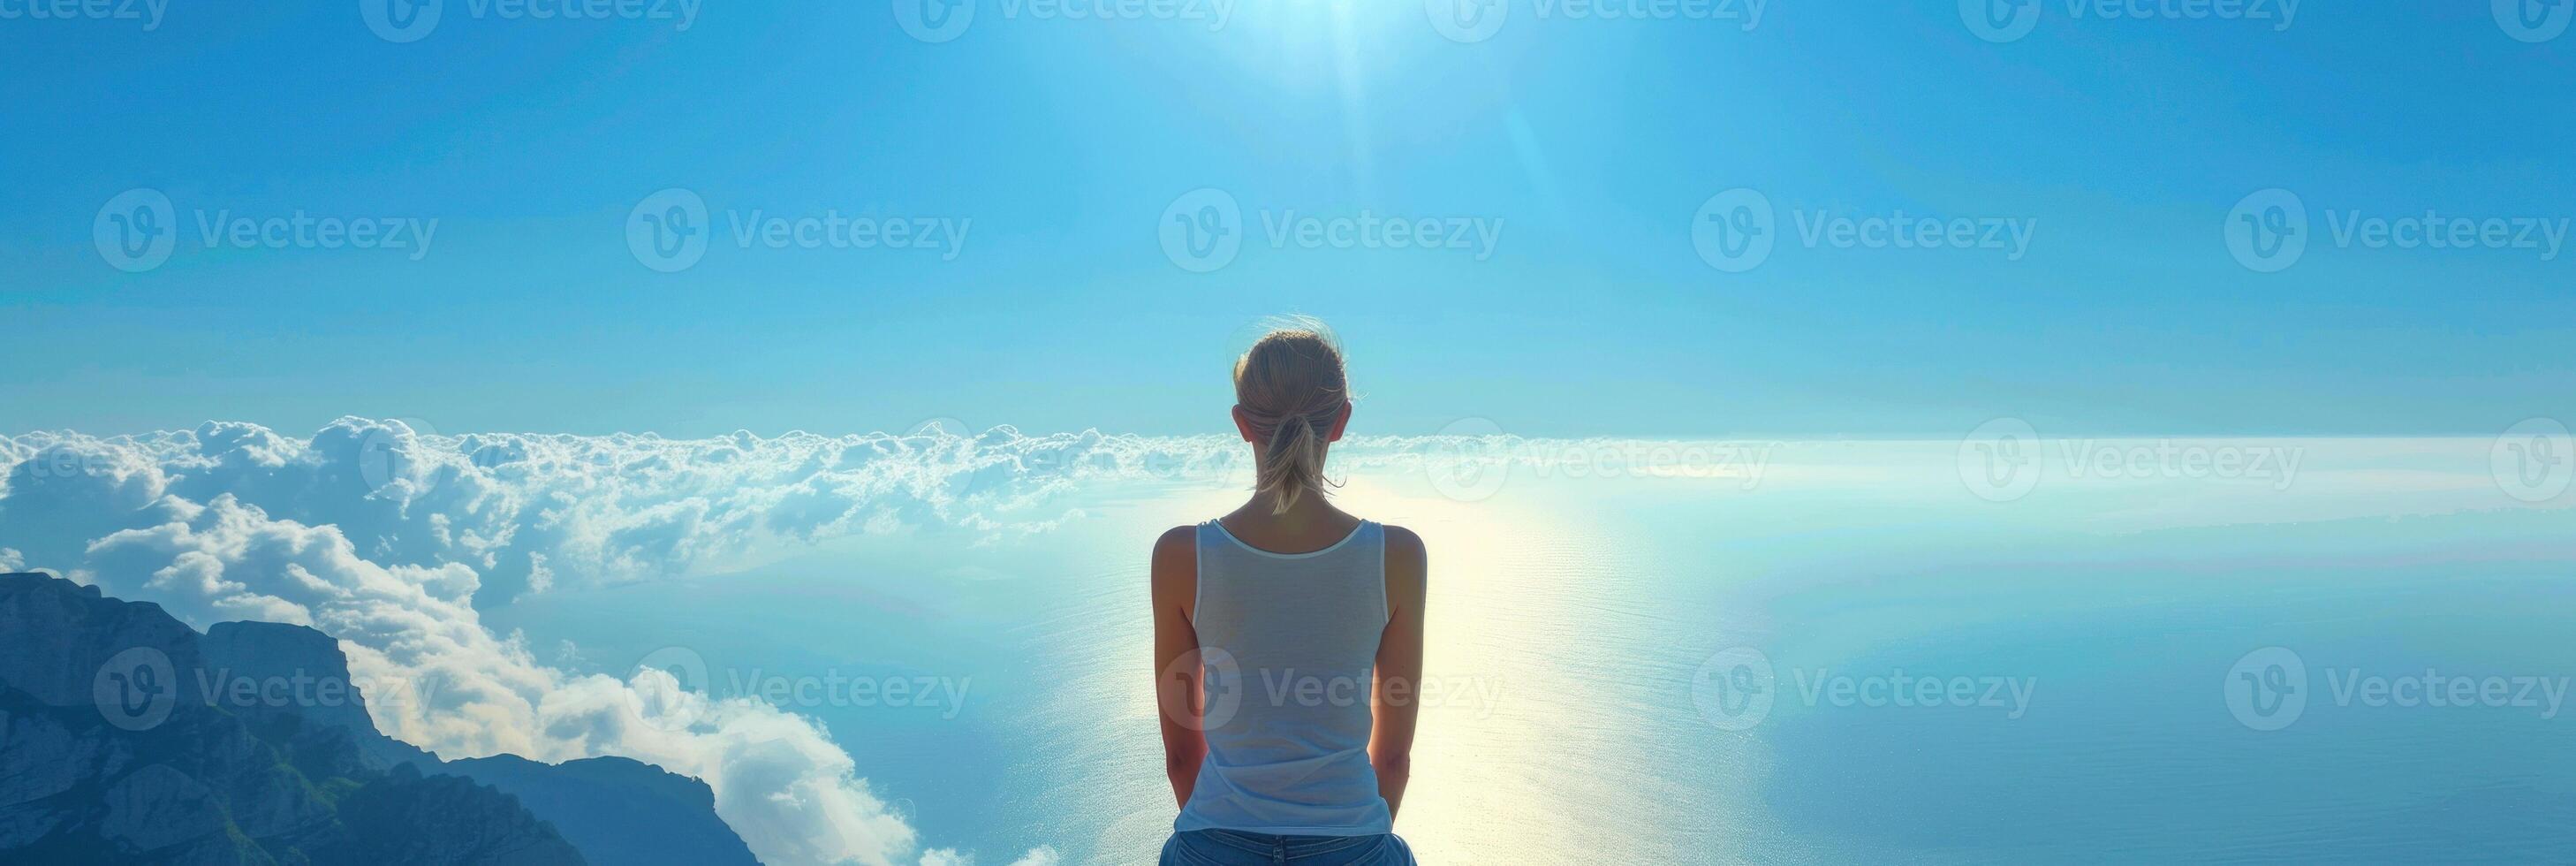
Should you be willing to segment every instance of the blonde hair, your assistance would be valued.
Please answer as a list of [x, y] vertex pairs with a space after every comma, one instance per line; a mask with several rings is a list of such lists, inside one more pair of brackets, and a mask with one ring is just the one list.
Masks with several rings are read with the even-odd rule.
[[1327, 444], [1326, 433], [1350, 400], [1342, 350], [1337, 339], [1317, 320], [1296, 318], [1274, 328], [1255, 342], [1235, 363], [1233, 377], [1237, 399], [1257, 438], [1265, 442], [1256, 475], [1256, 490], [1274, 494], [1274, 514], [1284, 514], [1305, 492], [1324, 494], [1328, 481], [1322, 476]]

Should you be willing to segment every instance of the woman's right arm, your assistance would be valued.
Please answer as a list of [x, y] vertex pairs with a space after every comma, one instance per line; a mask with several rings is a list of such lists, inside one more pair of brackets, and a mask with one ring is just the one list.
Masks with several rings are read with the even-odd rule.
[[1175, 527], [1157, 540], [1150, 561], [1157, 699], [1167, 775], [1179, 805], [1185, 808], [1207, 750], [1201, 729], [1199, 645], [1191, 619], [1196, 598], [1196, 539], [1194, 527]]

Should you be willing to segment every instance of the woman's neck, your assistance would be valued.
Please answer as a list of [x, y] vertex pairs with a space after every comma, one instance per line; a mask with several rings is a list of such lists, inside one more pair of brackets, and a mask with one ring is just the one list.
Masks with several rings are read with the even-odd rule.
[[1240, 508], [1226, 518], [1228, 524], [1269, 527], [1285, 534], [1293, 534], [1316, 529], [1345, 530], [1357, 520], [1331, 505], [1318, 491], [1304, 491], [1283, 513], [1276, 510], [1277, 497], [1271, 491], [1257, 492]]

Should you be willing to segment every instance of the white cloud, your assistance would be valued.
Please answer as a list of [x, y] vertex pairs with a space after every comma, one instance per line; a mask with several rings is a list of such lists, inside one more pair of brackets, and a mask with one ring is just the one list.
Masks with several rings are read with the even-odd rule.
[[[961, 853], [953, 849], [934, 849], [924, 853], [919, 866], [974, 866], [976, 861], [974, 855]], [[1057, 866], [1061, 861], [1060, 855], [1051, 847], [1041, 846], [1031, 850], [1021, 858], [1012, 862], [1011, 866]]]
[[[1144, 472], [1158, 445], [1124, 436], [1023, 437], [1004, 429], [978, 437], [733, 437], [683, 442], [648, 436], [420, 436], [400, 425], [343, 419], [301, 443], [252, 425], [210, 424], [191, 432], [108, 438], [52, 433], [0, 439], [0, 453], [13, 467], [0, 486], [1, 566], [48, 565], [71, 570], [115, 596], [155, 601], [196, 626], [245, 618], [311, 625], [339, 638], [385, 732], [452, 758], [507, 752], [550, 762], [603, 754], [631, 757], [704, 779], [715, 792], [718, 812], [766, 863], [905, 863], [920, 846], [915, 829], [872, 790], [849, 757], [814, 721], [750, 699], [712, 699], [653, 669], [626, 680], [541, 665], [520, 639], [486, 629], [475, 607], [495, 574], [522, 592], [558, 581], [609, 582], [680, 573], [774, 540], [809, 540], [849, 533], [946, 527], [976, 533], [1028, 531], [1061, 515], [1036, 514], [1050, 487], [1091, 472]], [[1025, 866], [1054, 864], [1054, 850], [1040, 847], [1018, 861]], [[972, 858], [939, 848], [928, 857]]]
[[[341, 639], [385, 732], [453, 758], [507, 752], [550, 761], [597, 755], [629, 756], [707, 780], [720, 813], [767, 863], [971, 864], [972, 854], [922, 847], [914, 828], [872, 790], [848, 756], [813, 721], [748, 699], [711, 699], [654, 670], [621, 679], [541, 664], [517, 636], [493, 634], [477, 613], [522, 593], [718, 571], [757, 551], [850, 534], [949, 531], [979, 539], [1039, 532], [1080, 512], [1050, 508], [1050, 495], [1093, 480], [1161, 479], [1242, 488], [1251, 482], [1247, 449], [1234, 437], [1026, 436], [1004, 427], [978, 435], [732, 436], [680, 441], [648, 435], [426, 435], [402, 423], [343, 419], [301, 441], [247, 423], [120, 437], [38, 432], [0, 442], [0, 568], [50, 568], [119, 596], [158, 602], [197, 627], [235, 618], [311, 624]], [[1350, 437], [1333, 450], [1338, 473], [1480, 467], [1448, 479], [1473, 494], [1497, 467], [1537, 480], [1618, 474], [1727, 480], [1746, 452], [1684, 443], [1527, 440], [1496, 436]], [[1957, 496], [1953, 443], [1887, 443], [1855, 454], [1850, 443], [1800, 443], [1781, 452], [1771, 485], [1853, 484], [1833, 472], [1874, 471], [1895, 488]], [[2494, 499], [2485, 439], [2423, 444], [2460, 460], [2417, 462], [2442, 467], [2460, 508]], [[2302, 503], [2345, 503], [2381, 482], [2337, 466], [2378, 466], [2317, 444], [2323, 459]], [[1058, 852], [1041, 846], [1012, 866], [1057, 866]], [[2340, 448], [2406, 454], [2377, 439]], [[1911, 473], [1872, 466], [1878, 456]], [[1752, 476], [1773, 460], [1766, 446]]]
[[1057, 851], [1051, 847], [1041, 846], [1030, 851], [1020, 859], [1014, 862], [1011, 866], [1059, 866], [1061, 858]]
[[[1027, 436], [1005, 427], [974, 435], [732, 436], [680, 441], [648, 435], [427, 435], [403, 423], [342, 419], [302, 441], [251, 424], [209, 423], [194, 430], [114, 437], [52, 432], [0, 439], [0, 540], [9, 563], [55, 568], [121, 597], [155, 601], [196, 626], [242, 618], [312, 625], [341, 639], [384, 732], [452, 758], [507, 752], [551, 762], [600, 754], [633, 757], [707, 780], [722, 816], [770, 864], [908, 862], [921, 847], [914, 829], [873, 791], [848, 756], [811, 720], [747, 699], [712, 700], [653, 670], [622, 680], [543, 665], [517, 635], [495, 635], [477, 613], [524, 593], [720, 570], [752, 552], [849, 534], [953, 531], [979, 540], [1042, 531], [1080, 512], [1049, 508], [1051, 494], [1097, 479], [1162, 479], [1248, 487], [1252, 475], [1243, 443], [1224, 436], [1146, 438], [1088, 433]], [[1335, 451], [1343, 472], [1474, 454], [1464, 438], [1351, 438]], [[1013, 866], [1055, 866], [1056, 851], [1032, 849]], [[971, 862], [952, 848], [918, 854], [924, 864]]]
[[0, 456], [18, 466], [0, 489], [0, 536], [43, 563], [74, 558], [81, 542], [133, 526], [128, 518], [166, 494], [199, 504], [227, 494], [276, 518], [339, 528], [363, 558], [390, 565], [466, 565], [481, 578], [485, 607], [545, 586], [611, 583], [689, 573], [778, 540], [802, 542], [889, 529], [952, 529], [990, 535], [1041, 531], [1061, 514], [1042, 513], [1048, 493], [1095, 476], [1216, 476], [1243, 469], [1220, 437], [1150, 439], [1094, 433], [1025, 436], [1005, 427], [977, 435], [730, 436], [688, 441], [646, 435], [424, 435], [399, 422], [341, 419], [302, 442], [254, 425], [213, 422], [191, 431], [108, 438], [53, 432], [0, 440]]
[[766, 862], [891, 864], [916, 845], [914, 830], [869, 790], [846, 754], [812, 721], [764, 704], [738, 699], [717, 701], [679, 688], [666, 672], [645, 670], [626, 683], [601, 675], [573, 675], [538, 664], [519, 640], [498, 638], [482, 626], [469, 602], [475, 577], [465, 566], [386, 566], [363, 559], [337, 529], [276, 520], [226, 494], [201, 507], [167, 499], [159, 508], [167, 523], [114, 533], [92, 545], [86, 567], [103, 589], [117, 596], [154, 599], [191, 623], [251, 619], [309, 624], [340, 638], [382, 729], [450, 757], [510, 752], [552, 762], [595, 755], [622, 755], [702, 778], [715, 791], [718, 811]]

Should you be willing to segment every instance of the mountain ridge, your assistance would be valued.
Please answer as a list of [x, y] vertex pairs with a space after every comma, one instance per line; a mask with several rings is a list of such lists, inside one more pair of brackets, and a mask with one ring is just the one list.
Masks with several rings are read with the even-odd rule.
[[589, 758], [551, 765], [511, 755], [448, 761], [378, 732], [336, 640], [305, 626], [251, 621], [218, 623], [200, 635], [153, 603], [112, 598], [91, 587], [43, 574], [0, 574], [0, 856], [70, 863], [147, 859], [194, 863], [442, 862], [559, 863], [757, 863], [746, 845], [715, 813], [712, 790], [699, 780], [625, 758]]

